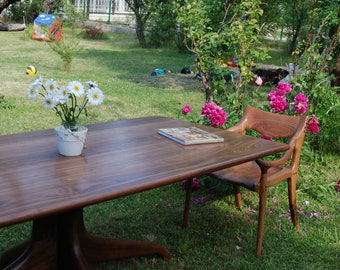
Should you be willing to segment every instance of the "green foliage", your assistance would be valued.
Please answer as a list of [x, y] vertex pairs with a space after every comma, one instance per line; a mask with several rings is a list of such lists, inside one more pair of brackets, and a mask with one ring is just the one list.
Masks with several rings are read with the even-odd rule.
[[52, 50], [53, 51], [59, 55], [61, 60], [63, 64], [62, 69], [65, 71], [70, 71], [71, 69], [71, 65], [74, 58], [82, 49], [79, 45], [79, 40], [74, 39], [66, 40], [64, 36], [60, 41], [49, 42], [47, 43]]
[[21, 2], [19, 1], [9, 6], [6, 16], [9, 18], [7, 19], [17, 22], [22, 22], [24, 17], [25, 19], [25, 23], [28, 24], [33, 23], [34, 19], [42, 12], [43, 8], [43, 4], [44, 0], [35, 0], [31, 1], [27, 1]]
[[308, 23], [310, 16], [311, 6], [314, 4], [309, 0], [290, 0], [283, 3], [283, 8], [284, 12], [280, 18], [281, 24], [286, 30], [286, 34], [288, 38], [290, 45], [290, 54], [294, 51], [299, 40], [305, 36], [308, 31]]
[[173, 14], [174, 6], [174, 1], [170, 0], [160, 2], [158, 7], [155, 11], [151, 16], [148, 25], [148, 43], [150, 46], [157, 47], [163, 46], [175, 43], [180, 52], [184, 52], [186, 49], [183, 43], [183, 32], [177, 24], [176, 18]]
[[[295, 59], [295, 65], [300, 69], [295, 72], [294, 83], [295, 88], [304, 92], [307, 96], [309, 100], [309, 112], [316, 115], [320, 120], [320, 133], [316, 136], [310, 135], [308, 139], [314, 149], [324, 152], [333, 151], [338, 152], [340, 148], [340, 97], [335, 87], [331, 87], [330, 82], [332, 78], [328, 73], [327, 66], [332, 64], [336, 46], [339, 39], [340, 29], [340, 20], [338, 17], [338, 27], [335, 33], [327, 39], [324, 38], [325, 28], [329, 23], [329, 17], [327, 17], [316, 26], [312, 16], [310, 31], [307, 37], [294, 53]], [[319, 17], [317, 10], [314, 9], [313, 16]]]
[[27, 2], [22, 3], [20, 2], [16, 2], [8, 7], [5, 14], [5, 19], [10, 21], [17, 22], [22, 22], [25, 15], [25, 11], [27, 4]]
[[[23, 22], [23, 19], [26, 24], [32, 24], [38, 15], [43, 12], [43, 6], [44, 0], [33, 0], [31, 1], [18, 1], [10, 5], [6, 11], [5, 16], [7, 20], [17, 22]], [[83, 21], [83, 14], [75, 12], [75, 5], [66, 0], [55, 0], [49, 5], [50, 9], [49, 13], [58, 16], [59, 11], [63, 10], [67, 16], [67, 20], [66, 20], [65, 24], [69, 25], [73, 25], [75, 21]]]
[[[311, 16], [318, 26], [322, 20], [327, 17], [329, 18], [329, 22], [327, 28], [331, 28], [332, 26], [337, 25], [337, 20], [340, 16], [339, 2], [332, 0], [320, 0], [316, 1], [306, 0], [288, 0], [284, 1], [278, 0], [273, 0], [271, 1], [261, 1], [263, 2], [261, 6], [264, 10], [264, 15], [261, 20], [266, 30], [271, 31], [271, 34], [275, 35], [279, 29], [281, 33], [281, 39], [283, 33], [286, 38], [287, 36], [290, 55], [297, 47], [298, 43], [302, 41], [308, 33], [310, 29]], [[313, 12], [317, 11], [318, 16], [313, 16]], [[324, 34], [328, 33], [327, 29]]]
[[30, 40], [34, 31], [34, 29], [33, 24], [28, 24], [22, 33], [21, 39], [24, 40]]
[[[315, 87], [313, 87], [309, 94], [309, 97], [311, 101], [311, 110], [320, 120], [320, 133], [316, 135], [312, 135], [308, 134], [308, 139], [314, 149], [323, 152], [333, 152], [338, 153], [340, 149], [340, 98], [338, 93], [337, 95], [335, 88], [329, 86], [329, 81], [326, 85], [321, 83]], [[320, 75], [317, 79], [323, 79]]]
[[238, 60], [241, 74], [239, 82], [238, 88], [244, 87], [254, 78], [254, 74], [250, 70], [258, 59], [263, 59], [267, 58], [267, 53], [257, 48], [261, 42], [259, 38], [261, 29], [259, 24], [259, 20], [263, 13], [262, 9], [260, 7], [260, 1], [243, 1], [237, 9], [237, 13], [234, 13], [239, 17], [234, 19], [230, 25], [227, 36], [230, 41], [227, 45], [228, 45], [234, 48], [234, 54]]
[[61, 4], [62, 8], [62, 10], [65, 12], [67, 19], [63, 22], [65, 27], [66, 26], [73, 28], [76, 27], [76, 23], [83, 22], [86, 18], [85, 14], [84, 14], [81, 12], [76, 12], [75, 5], [70, 2], [67, 0], [62, 0]]
[[[201, 0], [199, 1], [187, 0], [182, 4], [177, 4], [176, 11], [178, 17], [178, 21], [183, 28], [185, 35], [185, 43], [189, 51], [195, 54], [196, 58], [196, 68], [201, 77], [202, 83], [205, 90], [207, 102], [212, 99], [218, 99], [226, 96], [230, 94], [229, 87], [237, 89], [232, 91], [238, 93], [238, 89], [242, 89], [241, 97], [236, 97], [242, 101], [246, 86], [255, 75], [251, 71], [252, 67], [257, 60], [266, 58], [267, 55], [265, 51], [256, 49], [260, 42], [259, 36], [261, 29], [259, 23], [259, 19], [262, 14], [262, 10], [260, 7], [260, 1], [217, 1]], [[225, 64], [232, 57], [236, 57], [239, 64], [239, 76], [234, 78], [232, 84], [226, 84], [226, 79], [235, 73]]]

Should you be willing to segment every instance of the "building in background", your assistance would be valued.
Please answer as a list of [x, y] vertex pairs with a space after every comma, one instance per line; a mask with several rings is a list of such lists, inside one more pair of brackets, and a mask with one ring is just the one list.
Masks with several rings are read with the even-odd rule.
[[[89, 0], [89, 20], [96, 20], [111, 23], [109, 22], [118, 21], [124, 23], [131, 24], [134, 19], [133, 14], [124, 0]], [[87, 0], [74, 0], [74, 5], [77, 12], [82, 12], [86, 15], [87, 9]]]

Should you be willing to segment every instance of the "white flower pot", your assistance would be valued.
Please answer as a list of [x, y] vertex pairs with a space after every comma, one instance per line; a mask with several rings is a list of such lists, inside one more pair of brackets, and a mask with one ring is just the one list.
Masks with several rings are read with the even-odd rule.
[[55, 133], [57, 141], [59, 153], [62, 155], [67, 156], [77, 156], [81, 154], [84, 146], [85, 141], [88, 128], [84, 127], [80, 127], [80, 131], [72, 131], [68, 129], [66, 129], [62, 126], [59, 126], [55, 128]]

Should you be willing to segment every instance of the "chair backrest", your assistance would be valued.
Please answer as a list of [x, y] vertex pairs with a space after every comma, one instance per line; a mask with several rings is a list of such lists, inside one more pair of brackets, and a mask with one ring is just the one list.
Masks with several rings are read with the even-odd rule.
[[308, 120], [307, 116], [292, 116], [268, 112], [249, 106], [247, 106], [241, 119], [236, 125], [228, 129], [230, 131], [246, 134], [246, 130], [251, 129], [256, 131], [268, 138], [289, 138], [289, 143], [290, 149], [287, 150], [281, 158], [277, 160], [281, 164], [285, 163], [291, 158], [290, 166], [292, 167], [292, 170], [296, 172], [299, 163], [301, 151], [304, 139], [307, 121]]

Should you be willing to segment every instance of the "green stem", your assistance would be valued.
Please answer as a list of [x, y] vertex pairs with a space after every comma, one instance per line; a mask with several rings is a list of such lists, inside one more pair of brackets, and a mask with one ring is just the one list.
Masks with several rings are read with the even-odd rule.
[[84, 98], [83, 102], [80, 108], [79, 109], [78, 113], [76, 117], [77, 118], [78, 118], [83, 110], [86, 106], [88, 102], [88, 99], [86, 98]]

